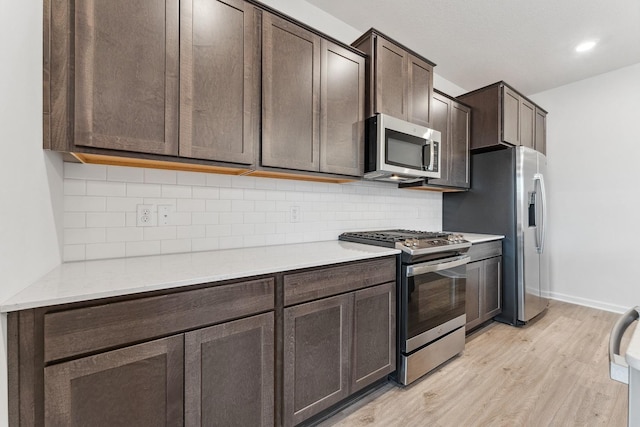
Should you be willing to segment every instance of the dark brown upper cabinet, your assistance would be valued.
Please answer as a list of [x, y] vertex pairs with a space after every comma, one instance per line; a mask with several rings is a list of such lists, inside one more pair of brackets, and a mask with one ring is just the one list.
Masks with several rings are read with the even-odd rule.
[[535, 149], [543, 153], [546, 151], [546, 112], [507, 84], [502, 81], [459, 96], [458, 99], [472, 107], [473, 111], [471, 122], [471, 149], [491, 149], [515, 146], [523, 146]]
[[275, 15], [263, 13], [263, 64], [262, 85], [263, 95], [262, 116], [262, 165], [302, 170], [319, 170], [319, 121], [320, 99], [320, 37], [309, 31]]
[[96, 2], [92, 0], [44, 0], [44, 57], [43, 100], [44, 148], [73, 153], [82, 161], [135, 166], [146, 166], [240, 174], [257, 172], [267, 176], [269, 172], [303, 171], [330, 181], [328, 175], [363, 176], [365, 70], [364, 54], [262, 5], [244, 0], [161, 0]]
[[536, 113], [535, 120], [535, 149], [541, 153], [546, 154], [546, 118], [547, 112], [536, 106], [535, 113]]
[[259, 12], [250, 4], [241, 0], [182, 0], [180, 4], [180, 20], [180, 156], [221, 161], [250, 165], [254, 159], [254, 148], [257, 144], [259, 136], [260, 35], [258, 30]]
[[441, 92], [434, 92], [432, 102], [431, 127], [441, 132], [441, 179], [428, 179], [428, 185], [433, 185], [466, 189], [470, 187], [469, 159], [470, 139], [470, 128], [471, 108]]
[[261, 164], [268, 167], [361, 176], [363, 169], [364, 65], [363, 56], [329, 41], [311, 31], [285, 19], [265, 12], [263, 16], [262, 85], [263, 94]]
[[364, 138], [365, 60], [363, 56], [327, 40], [321, 40], [321, 77], [320, 158], [320, 172], [357, 176], [362, 176], [364, 168]]
[[433, 90], [433, 68], [435, 64], [421, 57], [397, 42], [372, 28], [351, 45], [367, 53], [367, 76], [366, 81], [367, 89], [366, 112], [368, 117], [378, 113], [386, 114], [424, 126], [430, 126], [431, 101]]
[[49, 131], [53, 148], [66, 147], [70, 143], [81, 146], [160, 154], [176, 155], [178, 151], [178, 87], [179, 65], [178, 0], [118, 1], [103, 2], [86, 0], [75, 1], [52, 0], [50, 83], [50, 97], [51, 116]]

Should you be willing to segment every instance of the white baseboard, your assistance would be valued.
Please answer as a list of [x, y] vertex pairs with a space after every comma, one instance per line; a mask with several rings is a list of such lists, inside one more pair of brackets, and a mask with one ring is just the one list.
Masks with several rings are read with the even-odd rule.
[[568, 295], [554, 292], [549, 292], [547, 296], [548, 298], [561, 301], [570, 303], [599, 309], [620, 314], [626, 312], [631, 306], [623, 306], [585, 298]]

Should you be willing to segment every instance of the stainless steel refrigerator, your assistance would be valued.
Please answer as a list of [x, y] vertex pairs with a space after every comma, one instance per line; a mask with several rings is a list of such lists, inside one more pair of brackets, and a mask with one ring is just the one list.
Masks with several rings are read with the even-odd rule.
[[467, 192], [443, 194], [443, 229], [449, 231], [472, 232], [504, 235], [502, 273], [502, 312], [495, 320], [515, 325], [524, 324], [545, 310], [548, 304], [549, 276], [548, 248], [546, 242], [547, 217], [546, 186], [546, 156], [534, 150], [522, 147], [472, 154], [471, 159], [471, 189]]

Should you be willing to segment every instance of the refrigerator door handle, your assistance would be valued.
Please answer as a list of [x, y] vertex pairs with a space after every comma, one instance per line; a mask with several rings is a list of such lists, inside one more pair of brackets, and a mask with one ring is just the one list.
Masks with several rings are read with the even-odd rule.
[[620, 347], [622, 338], [625, 332], [632, 323], [640, 318], [640, 306], [636, 306], [631, 308], [618, 319], [613, 327], [610, 335], [609, 346], [610, 374], [610, 378], [623, 383], [628, 384], [629, 380], [629, 367], [624, 357], [620, 353]]
[[[543, 253], [546, 234], [546, 219], [547, 215], [546, 210], [546, 194], [544, 182], [544, 176], [541, 174], [535, 174], [534, 181], [539, 183], [541, 196], [540, 201], [542, 209], [541, 210], [541, 218], [536, 218], [537, 229], [536, 231], [537, 249], [539, 253]], [[537, 210], [536, 213], [537, 216]]]

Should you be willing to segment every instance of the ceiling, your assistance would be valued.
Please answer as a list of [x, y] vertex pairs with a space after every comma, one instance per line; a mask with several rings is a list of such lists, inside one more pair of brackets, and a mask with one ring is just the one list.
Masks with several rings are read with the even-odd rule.
[[[373, 27], [437, 64], [435, 73], [468, 91], [502, 80], [506, 81], [527, 96], [640, 62], [640, 0], [383, 0], [306, 0], [310, 3], [363, 32]], [[574, 47], [586, 40], [598, 40], [596, 47], [590, 51], [578, 54]]]

